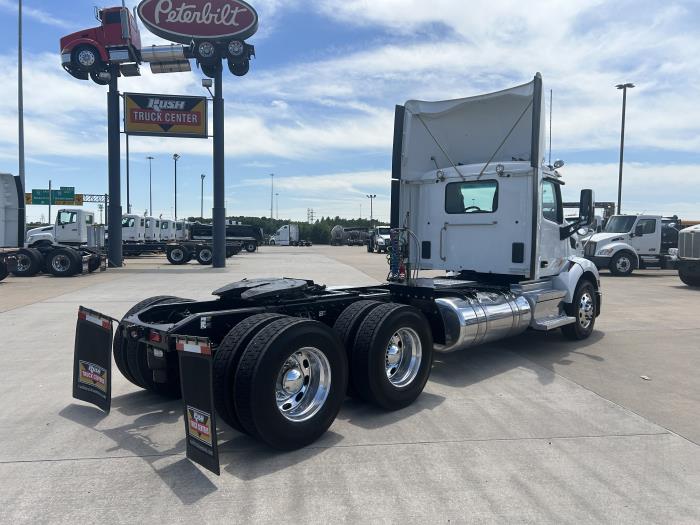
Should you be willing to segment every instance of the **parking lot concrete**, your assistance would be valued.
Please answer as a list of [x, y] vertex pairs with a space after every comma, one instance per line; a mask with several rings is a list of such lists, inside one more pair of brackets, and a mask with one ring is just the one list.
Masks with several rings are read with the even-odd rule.
[[77, 309], [80, 304], [118, 318], [139, 299], [165, 293], [201, 300], [221, 285], [244, 277], [299, 276], [331, 285], [364, 285], [382, 280], [386, 271], [384, 257], [356, 248], [322, 246], [310, 248], [265, 247], [258, 253], [235, 256], [224, 271], [192, 264], [173, 268], [161, 258], [129, 259], [125, 268], [71, 279], [10, 279], [0, 284], [0, 338], [3, 342], [0, 393], [4, 402], [0, 420], [0, 523], [48, 523], [223, 522], [482, 523], [501, 522], [550, 523], [700, 523], [700, 377], [700, 292], [683, 286], [673, 272], [644, 271], [624, 280], [603, 274], [604, 304], [595, 335], [585, 342], [571, 343], [558, 334], [527, 333], [519, 337], [464, 352], [438, 356], [425, 392], [412, 407], [390, 414], [348, 399], [329, 432], [312, 446], [290, 453], [276, 453], [221, 423], [221, 477], [211, 475], [185, 459], [181, 404], [143, 392], [115, 373], [112, 411], [109, 415], [71, 398], [73, 338]]

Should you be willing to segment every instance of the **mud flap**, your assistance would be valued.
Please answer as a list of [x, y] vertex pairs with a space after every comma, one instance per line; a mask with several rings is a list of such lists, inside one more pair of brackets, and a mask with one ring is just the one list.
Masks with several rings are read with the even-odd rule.
[[213, 394], [212, 367], [212, 353], [210, 340], [203, 338], [181, 337], [175, 336], [176, 347], [179, 357], [180, 374], [186, 437], [186, 454], [189, 459], [217, 475], [220, 475], [217, 434]]
[[73, 382], [73, 397], [95, 405], [106, 412], [110, 412], [111, 402], [111, 375], [113, 324], [115, 320], [108, 316], [88, 309], [81, 306], [78, 313], [74, 351]]

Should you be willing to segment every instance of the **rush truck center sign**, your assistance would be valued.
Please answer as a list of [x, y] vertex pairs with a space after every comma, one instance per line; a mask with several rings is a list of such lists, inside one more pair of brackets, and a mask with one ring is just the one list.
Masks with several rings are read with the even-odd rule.
[[192, 40], [228, 41], [233, 39], [244, 40], [256, 33], [258, 26], [258, 14], [252, 6], [243, 0], [143, 0], [138, 7], [138, 14], [145, 26], [153, 33], [165, 39], [184, 44], [190, 44]]
[[180, 137], [197, 138], [208, 138], [207, 118], [208, 110], [206, 97], [177, 96], [167, 95], [124, 93], [124, 110], [125, 130], [126, 134], [135, 135]]

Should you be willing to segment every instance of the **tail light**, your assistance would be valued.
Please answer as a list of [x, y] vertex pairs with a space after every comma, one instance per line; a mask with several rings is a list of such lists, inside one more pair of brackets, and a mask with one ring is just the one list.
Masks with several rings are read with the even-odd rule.
[[151, 342], [157, 343], [161, 343], [162, 341], [162, 337], [160, 333], [156, 331], [152, 330], [151, 330], [149, 334], [148, 340]]

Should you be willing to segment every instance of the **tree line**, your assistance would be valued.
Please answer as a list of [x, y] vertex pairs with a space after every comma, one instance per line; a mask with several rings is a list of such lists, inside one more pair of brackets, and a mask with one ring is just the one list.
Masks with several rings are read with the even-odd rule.
[[[311, 223], [262, 217], [235, 216], [231, 216], [226, 218], [243, 224], [261, 228], [266, 236], [274, 234], [278, 229], [287, 224], [294, 223], [299, 225], [301, 239], [310, 241], [315, 244], [329, 244], [331, 237], [331, 230], [337, 225], [349, 228], [369, 228], [372, 226], [369, 219], [349, 219], [338, 217], [322, 217]], [[197, 217], [190, 217], [188, 220], [192, 222], [200, 222], [206, 224], [210, 224], [212, 219], [204, 219]], [[372, 224], [376, 227], [379, 223], [375, 220]]]

